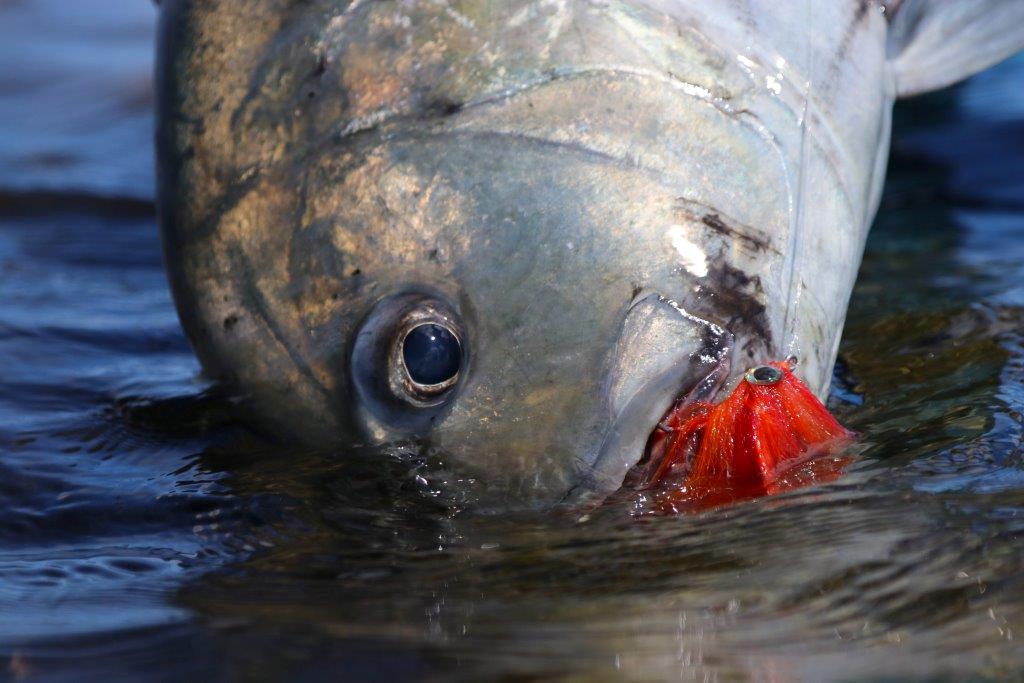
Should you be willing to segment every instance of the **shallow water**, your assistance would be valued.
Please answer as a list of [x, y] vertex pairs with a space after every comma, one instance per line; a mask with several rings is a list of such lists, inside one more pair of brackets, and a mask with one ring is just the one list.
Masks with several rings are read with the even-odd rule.
[[884, 680], [1020, 677], [1024, 664], [1024, 433], [1024, 102], [1022, 57], [954, 89], [901, 105], [887, 191], [854, 295], [831, 400], [839, 416], [862, 435], [861, 453], [846, 475], [831, 484], [698, 515], [637, 520], [612, 507], [580, 521], [570, 516], [474, 514], [433, 469], [401, 454], [299, 452], [261, 442], [230, 419], [230, 403], [205, 383], [177, 324], [163, 274], [152, 206], [150, 59], [153, 6], [143, 2], [23, 0], [0, 5], [0, 397], [0, 677], [59, 680], [223, 678], [228, 680], [442, 678]]

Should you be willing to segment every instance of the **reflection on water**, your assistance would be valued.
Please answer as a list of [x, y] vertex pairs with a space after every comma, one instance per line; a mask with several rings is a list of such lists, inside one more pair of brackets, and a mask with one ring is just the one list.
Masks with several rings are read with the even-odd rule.
[[887, 192], [854, 297], [832, 396], [839, 418], [863, 434], [862, 454], [846, 475], [830, 484], [694, 516], [635, 520], [616, 506], [595, 511], [585, 521], [566, 515], [473, 513], [471, 485], [450, 486], [443, 472], [401, 452], [300, 453], [259, 441], [231, 422], [229, 402], [203, 383], [176, 321], [165, 284], [151, 207], [150, 96], [146, 86], [153, 9], [147, 3], [0, 2], [0, 449], [0, 653], [6, 675], [38, 674], [55, 679], [207, 676], [245, 679], [446, 677], [820, 680], [874, 677], [1000, 678], [1022, 670], [1024, 651], [1014, 642], [1024, 627], [1024, 475], [1021, 412], [1024, 401], [1024, 173], [1024, 107], [1015, 86], [1024, 75], [1020, 58], [959, 88], [901, 106]]
[[0, 0], [0, 188], [125, 196], [149, 199], [153, 194], [151, 69], [154, 6], [143, 0]]

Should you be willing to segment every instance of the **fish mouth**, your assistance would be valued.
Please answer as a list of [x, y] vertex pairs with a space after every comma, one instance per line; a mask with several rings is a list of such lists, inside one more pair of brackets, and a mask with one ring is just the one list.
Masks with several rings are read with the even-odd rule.
[[[797, 364], [794, 357], [748, 368], [720, 402], [715, 400], [725, 385], [730, 370], [727, 358], [684, 396], [680, 396], [650, 434], [640, 459], [625, 473], [616, 501], [624, 498], [635, 503], [633, 513], [641, 515], [703, 510], [832, 480], [841, 475], [850, 458], [842, 452], [857, 435], [836, 420], [825, 406], [793, 372]], [[627, 458], [611, 458], [613, 464], [623, 464]], [[601, 491], [600, 480], [590, 490]]]
[[571, 505], [599, 503], [621, 489], [639, 490], [647, 486], [660, 463], [663, 443], [654, 437], [665, 430], [664, 418], [681, 407], [698, 401], [713, 402], [728, 379], [731, 367], [730, 359], [724, 356], [706, 376], [680, 391], [680, 384], [670, 382], [675, 377], [664, 377], [662, 382], [648, 388], [651, 395], [637, 397], [614, 421], [608, 430], [593, 465], [584, 472], [577, 483], [562, 501]]
[[624, 329], [608, 384], [610, 422], [592, 460], [581, 468], [574, 485], [560, 502], [571, 505], [599, 503], [624, 486], [636, 486], [644, 481], [643, 474], [657, 454], [652, 450], [653, 436], [659, 432], [665, 416], [683, 404], [696, 401], [712, 401], [730, 375], [733, 336], [719, 326], [691, 315], [674, 302], [656, 293], [648, 293], [636, 297], [627, 314]]
[[727, 357], [715, 367], [712, 372], [688, 391], [678, 396], [651, 431], [638, 461], [629, 469], [624, 477], [620, 488], [632, 490], [641, 490], [649, 487], [656, 481], [658, 472], [666, 455], [666, 438], [661, 438], [671, 434], [673, 430], [667, 424], [669, 417], [697, 403], [709, 404], [716, 402], [719, 394], [727, 383], [731, 367]]

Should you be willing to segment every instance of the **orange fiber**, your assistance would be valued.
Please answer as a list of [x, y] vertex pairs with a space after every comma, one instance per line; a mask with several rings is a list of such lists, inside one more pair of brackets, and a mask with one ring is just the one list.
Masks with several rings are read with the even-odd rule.
[[[682, 482], [671, 489], [676, 499], [703, 500], [706, 507], [736, 500], [774, 493], [794, 487], [779, 481], [782, 475], [814, 458], [832, 453], [837, 446], [849, 440], [854, 434], [841, 426], [811, 391], [794, 375], [788, 362], [774, 362], [768, 366], [748, 371], [729, 397], [717, 404], [698, 402], [673, 408], [651, 438], [649, 449], [653, 472], [647, 479], [647, 489], [673, 481]], [[814, 467], [815, 479], [838, 477], [842, 462], [834, 468]], [[797, 486], [810, 483], [797, 476]]]

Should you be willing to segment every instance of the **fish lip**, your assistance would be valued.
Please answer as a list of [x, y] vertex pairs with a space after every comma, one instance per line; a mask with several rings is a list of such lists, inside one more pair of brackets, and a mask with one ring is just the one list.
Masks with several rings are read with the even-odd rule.
[[[698, 401], [713, 401], [729, 377], [731, 366], [730, 354], [725, 353], [709, 373], [695, 382], [684, 384], [681, 390], [678, 382], [669, 383], [676, 373], [666, 373], [653, 382], [656, 396], [651, 397], [645, 391], [645, 396], [636, 398], [613, 420], [606, 433], [593, 464], [584, 469], [578, 480], [563, 497], [559, 504], [571, 506], [599, 505], [607, 498], [626, 486], [643, 486], [646, 482], [644, 461], [649, 457], [650, 436], [662, 425], [666, 415], [677, 406]], [[645, 406], [658, 405], [664, 407], [653, 422], [638, 420], [637, 412], [642, 411]]]

